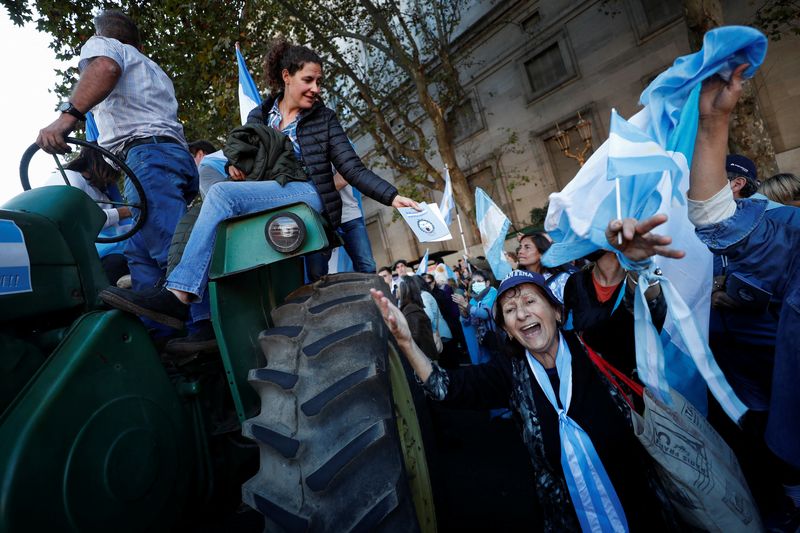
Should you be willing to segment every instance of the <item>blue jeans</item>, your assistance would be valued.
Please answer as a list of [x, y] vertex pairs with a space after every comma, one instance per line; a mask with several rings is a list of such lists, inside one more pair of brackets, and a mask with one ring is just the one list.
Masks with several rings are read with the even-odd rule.
[[[165, 277], [170, 243], [178, 222], [187, 210], [187, 204], [197, 195], [199, 179], [196, 166], [190, 153], [180, 145], [169, 143], [139, 145], [131, 149], [127, 156], [126, 163], [138, 178], [144, 190], [148, 205], [147, 221], [141, 229], [127, 241], [125, 252], [132, 278], [133, 289], [138, 291], [155, 286]], [[126, 179], [125, 188], [126, 198], [133, 203], [139, 202], [138, 194], [130, 181]]]
[[256, 181], [234, 182], [218, 182], [209, 189], [194, 227], [180, 262], [169, 275], [166, 287], [192, 293], [198, 299], [204, 296], [208, 280], [208, 273], [218, 224], [227, 219], [299, 202], [303, 202], [316, 211], [322, 212], [322, 203], [319, 195], [311, 182], [290, 182], [282, 187], [276, 181]]
[[[376, 273], [377, 269], [373, 256], [363, 217], [360, 217], [342, 224], [337, 230], [344, 240], [344, 248], [352, 261], [354, 271], [364, 273]], [[309, 279], [313, 281], [328, 273], [328, 265], [331, 255], [331, 250], [310, 255], [306, 259], [306, 263]]]

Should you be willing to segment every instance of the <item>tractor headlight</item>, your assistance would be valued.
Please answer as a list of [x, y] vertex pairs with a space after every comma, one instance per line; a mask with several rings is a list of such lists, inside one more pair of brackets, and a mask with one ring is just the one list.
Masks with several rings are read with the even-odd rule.
[[306, 229], [304, 224], [298, 216], [292, 213], [286, 212], [276, 214], [270, 218], [266, 225], [265, 232], [266, 239], [275, 250], [284, 253], [291, 253], [298, 249], [302, 244], [306, 235]]

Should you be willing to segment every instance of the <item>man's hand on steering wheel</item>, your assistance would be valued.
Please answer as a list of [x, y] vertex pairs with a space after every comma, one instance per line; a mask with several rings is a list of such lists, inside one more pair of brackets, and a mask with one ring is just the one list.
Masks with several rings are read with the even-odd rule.
[[55, 121], [41, 130], [36, 140], [36, 144], [44, 151], [50, 154], [61, 154], [70, 152], [71, 150], [65, 140], [69, 133], [73, 131], [78, 121], [77, 118], [67, 113], [62, 113]]

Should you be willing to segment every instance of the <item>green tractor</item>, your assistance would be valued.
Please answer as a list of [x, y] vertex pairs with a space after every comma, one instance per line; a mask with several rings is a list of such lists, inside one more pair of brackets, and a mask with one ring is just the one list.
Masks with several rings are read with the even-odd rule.
[[[0, 402], [0, 533], [43, 531], [147, 531], [210, 530], [245, 503], [263, 514], [267, 531], [435, 530], [436, 524], [423, 444], [408, 380], [410, 375], [368, 294], [369, 287], [387, 289], [378, 276], [349, 273], [329, 276], [303, 287], [302, 256], [339, 243], [320, 216], [302, 203], [227, 221], [218, 228], [208, 288], [220, 356], [194, 356], [178, 360], [162, 357], [139, 318], [103, 306], [97, 295], [108, 283], [94, 245], [105, 215], [87, 195], [73, 187], [53, 186], [30, 189], [26, 173], [35, 145], [23, 156], [20, 173], [26, 191], [0, 206]], [[140, 195], [138, 222], [123, 239], [139, 229], [147, 217], [146, 199], [133, 173], [117, 157], [103, 151], [130, 178]]]

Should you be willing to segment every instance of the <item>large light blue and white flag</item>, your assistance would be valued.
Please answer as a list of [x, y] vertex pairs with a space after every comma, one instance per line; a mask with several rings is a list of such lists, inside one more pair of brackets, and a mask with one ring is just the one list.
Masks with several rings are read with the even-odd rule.
[[[706, 345], [712, 263], [710, 253], [694, 234], [694, 229], [688, 221], [685, 199], [698, 120], [698, 100], [702, 81], [715, 74], [726, 77], [741, 63], [750, 63], [744, 76], [751, 77], [765, 57], [767, 41], [761, 33], [749, 27], [727, 26], [707, 32], [701, 52], [678, 58], [671, 67], [656, 78], [642, 94], [640, 101], [645, 107], [626, 122], [646, 137], [627, 138], [628, 147], [639, 141], [650, 148], [654, 142], [670, 156], [678, 170], [664, 161], [662, 153], [656, 156], [644, 149], [638, 157], [615, 151], [611, 162], [612, 139], [603, 143], [566, 187], [560, 192], [551, 195], [545, 227], [556, 242], [543, 258], [544, 265], [556, 265], [578, 258], [599, 248], [609, 249], [605, 236], [605, 228], [610, 220], [617, 218], [613, 175], [609, 175], [609, 167], [642, 165], [635, 175], [620, 178], [622, 216], [643, 219], [659, 213], [667, 213], [671, 219], [659, 230], [673, 237], [673, 246], [687, 252], [683, 260], [656, 258], [657, 262], [675, 290], [665, 292], [683, 299], [668, 307], [684, 310], [680, 303], [685, 302], [685, 324], [676, 323], [676, 318], [669, 319], [662, 334], [664, 357], [669, 358], [664, 368], [670, 385], [702, 410], [704, 394], [697, 372], [699, 368], [706, 383], [731, 417], [738, 419], [744, 406], [729, 394], [705, 359], [710, 355]], [[658, 384], [646, 383], [657, 388]]]
[[28, 292], [32, 292], [30, 261], [23, 233], [13, 220], [0, 220], [0, 295], [5, 295]]
[[506, 258], [503, 248], [506, 236], [510, 227], [510, 221], [485, 192], [480, 188], [476, 188], [475, 195], [476, 217], [486, 258], [496, 279], [503, 279], [512, 269]]
[[252, 78], [246, 66], [245, 61], [239, 47], [238, 43], [236, 43], [236, 54], [238, 66], [238, 70], [239, 84], [238, 88], [241, 122], [244, 125], [250, 112], [261, 104], [261, 98], [255, 83]]
[[429, 249], [426, 248], [426, 251], [423, 258], [418, 267], [416, 274], [420, 276], [424, 275], [427, 271], [429, 253]]
[[452, 220], [451, 212], [455, 205], [453, 194], [452, 185], [449, 172], [449, 169], [446, 165], [444, 170], [445, 178], [445, 185], [442, 199], [439, 205], [439, 209], [444, 219], [445, 223], [449, 226]]
[[[607, 179], [611, 180], [620, 177], [655, 174], [654, 178], [660, 180], [664, 171], [672, 172], [673, 180], [682, 178], [686, 169], [677, 164], [674, 158], [674, 154], [668, 154], [666, 150], [645, 133], [625, 120], [612, 107], [609, 137], [608, 141], [609, 147], [607, 171]], [[631, 183], [627, 186], [635, 186], [638, 184]]]

